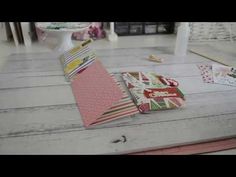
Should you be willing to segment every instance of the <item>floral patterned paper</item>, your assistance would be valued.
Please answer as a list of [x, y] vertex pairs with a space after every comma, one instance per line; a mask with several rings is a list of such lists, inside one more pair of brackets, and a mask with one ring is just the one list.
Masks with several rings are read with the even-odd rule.
[[126, 73], [122, 73], [123, 78], [130, 92], [133, 97], [138, 108], [141, 113], [146, 113], [150, 111], [153, 111], [165, 109], [169, 109], [181, 107], [184, 103], [184, 96], [182, 92], [178, 89], [178, 82], [173, 79], [164, 77], [151, 72], [124, 72]]

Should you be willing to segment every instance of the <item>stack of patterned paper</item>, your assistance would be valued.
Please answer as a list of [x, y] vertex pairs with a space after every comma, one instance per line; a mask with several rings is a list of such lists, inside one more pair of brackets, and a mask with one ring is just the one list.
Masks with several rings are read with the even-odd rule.
[[184, 96], [182, 92], [178, 88], [178, 82], [172, 79], [161, 76], [151, 72], [126, 72], [122, 74], [124, 80], [131, 94], [134, 98], [135, 102], [138, 107], [138, 108], [141, 113], [145, 113], [151, 111], [166, 109], [169, 109], [181, 107], [184, 103]]

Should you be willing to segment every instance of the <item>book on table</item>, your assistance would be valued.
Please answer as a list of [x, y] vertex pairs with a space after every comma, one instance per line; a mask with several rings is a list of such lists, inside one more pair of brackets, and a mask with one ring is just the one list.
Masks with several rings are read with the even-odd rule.
[[133, 97], [138, 108], [141, 113], [146, 113], [152, 111], [167, 109], [179, 108], [180, 107], [184, 105], [185, 101], [184, 95], [178, 87], [178, 82], [173, 79], [162, 76], [152, 72], [123, 72], [122, 76], [130, 92]]

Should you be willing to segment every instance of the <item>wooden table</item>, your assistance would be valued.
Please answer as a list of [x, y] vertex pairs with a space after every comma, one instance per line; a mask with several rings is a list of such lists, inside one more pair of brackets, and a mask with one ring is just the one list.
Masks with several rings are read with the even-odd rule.
[[[98, 56], [109, 72], [132, 71], [154, 71], [160, 74], [172, 77], [179, 81], [180, 87], [186, 96], [186, 106], [180, 109], [156, 112], [151, 114], [129, 117], [122, 120], [105, 124], [95, 128], [86, 130], [83, 126], [69, 83], [65, 81], [63, 74], [61, 65], [56, 54], [50, 53], [15, 54], [8, 57], [7, 61], [0, 71], [0, 154], [121, 154], [143, 150], [153, 149], [204, 141], [226, 137], [235, 137], [236, 133], [236, 87], [216, 84], [208, 84], [203, 82], [196, 64], [214, 62], [191, 53], [186, 57], [177, 57], [173, 56], [168, 48], [137, 48], [131, 49], [123, 49], [95, 50]], [[163, 58], [164, 62], [160, 64], [146, 60], [150, 54], [154, 54]], [[121, 138], [125, 136], [127, 141], [114, 141]]]

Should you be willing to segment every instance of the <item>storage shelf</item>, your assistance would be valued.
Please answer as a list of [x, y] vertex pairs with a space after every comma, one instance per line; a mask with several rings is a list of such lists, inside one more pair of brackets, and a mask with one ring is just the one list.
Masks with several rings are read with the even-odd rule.
[[174, 31], [175, 23], [173, 22], [115, 22], [115, 32], [116, 32], [118, 36], [124, 36], [141, 35], [145, 35], [162, 34], [170, 34], [174, 33]]

